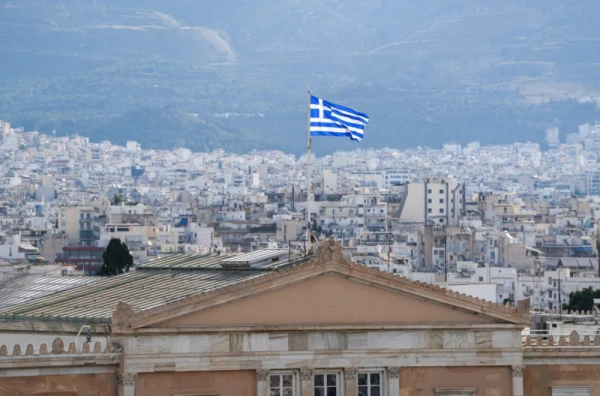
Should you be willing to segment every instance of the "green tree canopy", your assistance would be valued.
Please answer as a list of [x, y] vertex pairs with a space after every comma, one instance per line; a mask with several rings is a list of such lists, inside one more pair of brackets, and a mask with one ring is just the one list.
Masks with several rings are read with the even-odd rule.
[[600, 289], [595, 289], [591, 286], [580, 291], [572, 292], [569, 296], [569, 304], [563, 304], [563, 309], [585, 311], [592, 311], [594, 306], [593, 302], [594, 298], [600, 299]]
[[112, 202], [113, 205], [119, 205], [124, 202], [124, 201], [123, 197], [119, 194], [115, 194], [113, 197]]
[[118, 238], [112, 238], [104, 251], [102, 256], [103, 260], [103, 264], [99, 272], [99, 276], [108, 276], [121, 274], [125, 272], [129, 272], [130, 267], [133, 265], [133, 258], [129, 251], [128, 246]]

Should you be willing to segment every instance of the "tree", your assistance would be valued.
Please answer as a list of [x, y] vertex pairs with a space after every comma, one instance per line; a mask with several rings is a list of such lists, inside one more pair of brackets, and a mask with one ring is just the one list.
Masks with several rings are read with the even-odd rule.
[[567, 310], [592, 311], [594, 306], [593, 302], [594, 298], [600, 299], [600, 289], [595, 289], [591, 286], [580, 291], [576, 291], [569, 294], [569, 304], [563, 304], [563, 309]]
[[115, 194], [113, 197], [112, 204], [115, 205], [119, 205], [124, 202], [124, 201], [123, 197], [119, 194]]
[[102, 255], [103, 260], [103, 264], [98, 274], [101, 276], [108, 276], [121, 274], [125, 272], [129, 272], [130, 267], [133, 265], [133, 258], [129, 251], [128, 246], [118, 238], [112, 238], [106, 248]]

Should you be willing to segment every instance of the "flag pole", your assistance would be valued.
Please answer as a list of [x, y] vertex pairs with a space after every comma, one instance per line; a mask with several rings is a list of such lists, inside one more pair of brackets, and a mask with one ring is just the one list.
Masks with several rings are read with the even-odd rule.
[[306, 222], [307, 220], [306, 243], [306, 253], [308, 254], [311, 250], [311, 233], [310, 229], [311, 221], [311, 164], [310, 160], [311, 156], [310, 153], [311, 145], [310, 128], [311, 96], [310, 85], [308, 85], [308, 102], [307, 135], [307, 209], [306, 211], [307, 215]]

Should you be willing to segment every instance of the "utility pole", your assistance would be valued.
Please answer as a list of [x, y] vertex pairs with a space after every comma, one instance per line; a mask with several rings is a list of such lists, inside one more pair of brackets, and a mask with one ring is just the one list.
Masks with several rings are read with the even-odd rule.
[[388, 273], [392, 272], [391, 271], [391, 262], [392, 242], [392, 236], [391, 223], [391, 219], [388, 218], [388, 222], [387, 220], [388, 226]]
[[561, 293], [562, 295], [561, 288], [561, 275], [562, 269], [559, 269], [558, 272], [558, 289], [559, 307], [559, 312], [560, 318], [562, 321], [562, 298]]
[[600, 241], [597, 240], [596, 244], [597, 252], [597, 254], [596, 252], [598, 259], [597, 257], [598, 271], [598, 277], [600, 277]]
[[445, 227], [444, 229], [445, 234], [444, 237], [444, 268], [445, 282], [447, 282], [448, 268], [447, 270], [448, 265], [447, 254], [447, 235]]

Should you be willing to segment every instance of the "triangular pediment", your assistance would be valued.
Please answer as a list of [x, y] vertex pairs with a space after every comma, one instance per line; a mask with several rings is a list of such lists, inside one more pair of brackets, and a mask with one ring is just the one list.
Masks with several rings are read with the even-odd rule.
[[419, 325], [470, 325], [509, 324], [524, 325], [527, 320], [515, 310], [473, 298], [435, 286], [413, 281], [354, 263], [343, 257], [341, 245], [334, 241], [328, 241], [321, 245], [315, 258], [308, 263], [287, 269], [275, 271], [253, 279], [207, 293], [194, 296], [147, 311], [133, 313], [122, 307], [113, 313], [113, 323], [116, 327], [142, 330], [146, 328], [166, 329], [263, 326], [280, 328], [287, 326], [349, 326], [354, 327], [384, 325], [388, 326]]
[[450, 306], [435, 303], [353, 280], [333, 272], [323, 274], [286, 287], [246, 297], [237, 301], [168, 320], [153, 326], [163, 328], [218, 326], [289, 325], [322, 325], [415, 324], [452, 323], [459, 324], [494, 323], [493, 319], [454, 309]]

